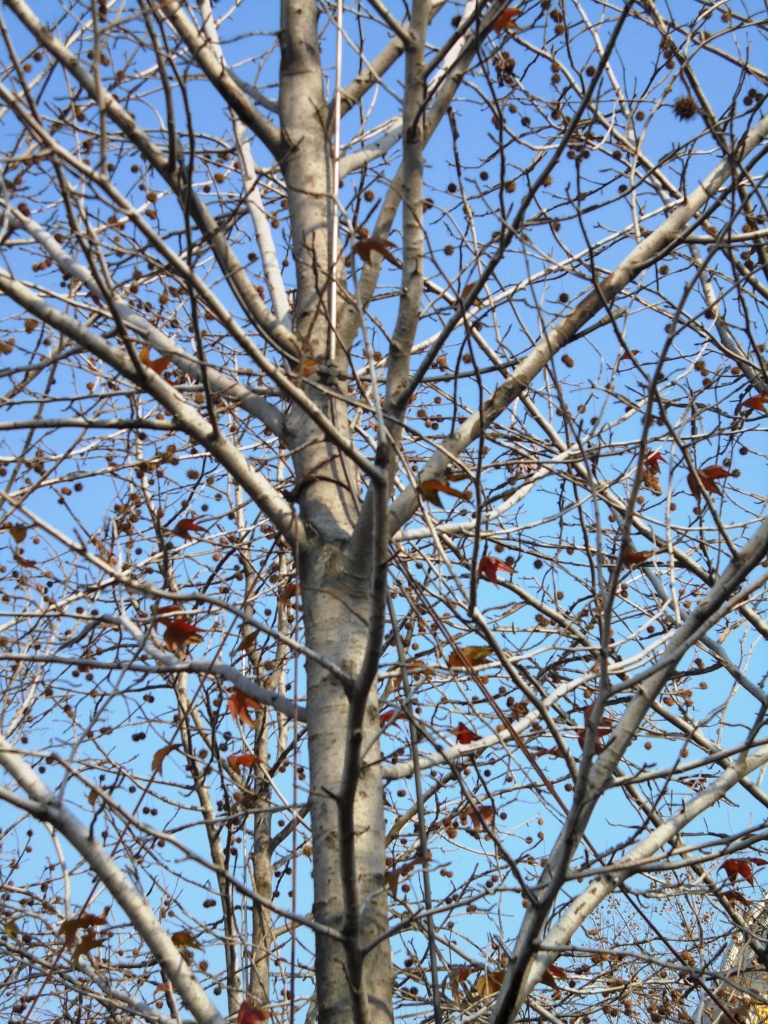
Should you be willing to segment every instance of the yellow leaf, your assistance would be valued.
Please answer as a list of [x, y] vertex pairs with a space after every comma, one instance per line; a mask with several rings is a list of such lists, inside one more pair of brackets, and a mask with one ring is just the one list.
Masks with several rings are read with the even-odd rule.
[[202, 949], [199, 941], [189, 930], [182, 930], [171, 934], [171, 940], [177, 948], [187, 948]]
[[470, 646], [453, 650], [448, 659], [448, 666], [456, 668], [465, 668], [481, 664], [488, 661], [493, 652], [491, 647], [486, 646]]

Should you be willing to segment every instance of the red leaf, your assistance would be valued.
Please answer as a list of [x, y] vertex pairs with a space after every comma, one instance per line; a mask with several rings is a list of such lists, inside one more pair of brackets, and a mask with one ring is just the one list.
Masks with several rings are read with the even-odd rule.
[[514, 567], [501, 559], [493, 556], [484, 555], [480, 560], [478, 566], [478, 576], [487, 580], [498, 585], [497, 573], [501, 572], [507, 572], [511, 574], [514, 572]]
[[750, 900], [745, 897], [741, 894], [734, 890], [727, 890], [720, 893], [720, 895], [729, 902], [734, 903], [738, 903], [747, 907], [751, 905]]
[[697, 470], [699, 480], [697, 480], [695, 473], [689, 473], [687, 479], [690, 490], [695, 500], [698, 500], [702, 495], [702, 489], [710, 493], [721, 495], [722, 493], [715, 481], [726, 478], [731, 476], [731, 473], [716, 465]]
[[627, 359], [632, 359], [635, 355], [639, 354], [639, 350], [633, 349], [624, 352], [620, 355], [619, 360], [620, 361]]
[[383, 728], [398, 718], [400, 713], [399, 709], [392, 709], [394, 710], [389, 710], [380, 714], [380, 727]]
[[277, 601], [278, 606], [285, 607], [296, 597], [300, 595], [300, 585], [295, 581], [289, 583], [279, 592]]
[[559, 990], [556, 979], [563, 979], [567, 977], [567, 972], [553, 964], [546, 969], [542, 977], [541, 982], [556, 990]]
[[188, 541], [194, 539], [189, 535], [193, 532], [206, 533], [205, 528], [198, 525], [194, 516], [189, 516], [178, 521], [173, 530], [174, 535], [178, 536]]
[[236, 690], [227, 698], [227, 706], [230, 713], [234, 718], [251, 727], [256, 727], [260, 724], [250, 717], [249, 710], [255, 710], [259, 711], [262, 709], [259, 703], [242, 692], [243, 691]]
[[510, 32], [519, 31], [519, 27], [515, 21], [523, 12], [522, 8], [510, 7], [502, 11], [493, 22], [492, 28], [497, 32]]
[[645, 457], [644, 464], [648, 468], [658, 467], [658, 463], [665, 463], [666, 461], [658, 451]]
[[238, 1014], [237, 1024], [261, 1024], [269, 1018], [270, 1014], [269, 1010], [258, 1006], [251, 1000], [248, 999], [241, 1004]]
[[479, 832], [483, 832], [483, 823], [491, 825], [494, 819], [494, 808], [490, 805], [482, 805], [477, 808], [467, 807], [468, 814], [474, 828]]
[[184, 617], [172, 619], [167, 625], [164, 634], [165, 643], [171, 651], [178, 652], [187, 646], [196, 644], [201, 641], [205, 632]]
[[463, 723], [461, 723], [453, 729], [453, 732], [456, 737], [457, 743], [461, 745], [465, 744], [469, 744], [478, 740], [479, 736]]
[[765, 405], [768, 400], [768, 394], [759, 393], [746, 399], [741, 403], [742, 407], [751, 410], [762, 412], [767, 412]]
[[[604, 749], [605, 745], [602, 741], [603, 737], [609, 735], [612, 731], [612, 726], [602, 726], [602, 718], [595, 732], [594, 749], [594, 753], [598, 754]], [[594, 706], [594, 702], [584, 709], [585, 723], [585, 728], [576, 730], [577, 739], [582, 750], [585, 748], [586, 734], [586, 726], [590, 719]]]
[[630, 568], [634, 566], [642, 564], [654, 555], [654, 550], [637, 551], [629, 544], [625, 551], [622, 559], [622, 563], [625, 567]]
[[371, 265], [371, 253], [377, 253], [398, 267], [398, 263], [388, 250], [395, 248], [394, 243], [375, 235], [366, 238], [357, 241], [353, 247], [353, 251], [362, 259], [364, 263]]
[[748, 883], [753, 884], [754, 882], [753, 872], [750, 866], [750, 860], [746, 858], [735, 858], [728, 859], [722, 863], [721, 868], [725, 871], [729, 881], [733, 882], [737, 881], [739, 877], [743, 877]]
[[249, 767], [259, 763], [259, 758], [254, 754], [242, 754], [236, 755], [235, 754], [227, 756], [227, 762], [232, 768], [245, 767]]

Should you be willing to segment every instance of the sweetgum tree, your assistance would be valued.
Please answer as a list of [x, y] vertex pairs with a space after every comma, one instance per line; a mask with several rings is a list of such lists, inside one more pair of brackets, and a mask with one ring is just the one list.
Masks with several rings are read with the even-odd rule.
[[598, 1014], [637, 1021], [744, 1020], [759, 1002], [765, 833], [766, 449], [765, 325], [768, 297], [764, 8], [760, 2], [532, 0], [514, 8], [497, 0], [275, 0], [269, 3], [79, 0], [65, 6], [6, 0], [2, 9], [0, 299], [3, 395], [0, 795], [3, 805], [0, 1006], [7, 1022], [359, 1022], [533, 1019], [578, 1024]]

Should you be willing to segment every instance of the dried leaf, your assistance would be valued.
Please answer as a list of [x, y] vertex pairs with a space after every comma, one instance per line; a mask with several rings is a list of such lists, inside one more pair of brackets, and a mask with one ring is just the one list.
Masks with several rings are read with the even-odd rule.
[[252, 1000], [248, 999], [241, 1004], [238, 1014], [237, 1024], [261, 1024], [268, 1019], [270, 1015], [270, 1011], [262, 1007], [257, 1006]]
[[490, 658], [493, 652], [491, 648], [487, 646], [477, 645], [479, 646], [469, 646], [454, 650], [450, 655], [448, 659], [448, 666], [454, 668], [467, 668], [487, 662]]
[[463, 745], [473, 743], [481, 738], [464, 723], [461, 723], [452, 730], [456, 738], [458, 744]]
[[202, 947], [198, 939], [188, 930], [182, 930], [171, 934], [171, 940], [176, 947], [181, 949], [190, 948], [201, 950]]
[[455, 967], [450, 968], [448, 975], [451, 992], [454, 1002], [461, 1005], [465, 1001], [464, 994], [459, 986], [467, 980], [473, 969], [467, 965], [460, 965]]
[[84, 933], [75, 947], [72, 954], [73, 961], [76, 962], [79, 957], [93, 949], [103, 945], [108, 937], [104, 935], [98, 936], [91, 928]]
[[19, 524], [9, 524], [6, 528], [11, 535], [14, 541], [18, 544], [22, 543], [26, 537], [28, 530], [26, 526]]
[[715, 481], [726, 478], [731, 476], [731, 473], [719, 466], [715, 465], [697, 471], [698, 477], [693, 473], [688, 473], [687, 480], [691, 493], [697, 502], [702, 496], [702, 490], [721, 496], [722, 492]]
[[279, 592], [277, 601], [278, 606], [285, 607], [291, 602], [291, 600], [300, 595], [300, 586], [298, 582], [294, 581], [289, 583]]
[[754, 878], [749, 858], [733, 858], [725, 860], [720, 867], [725, 871], [729, 881], [734, 882], [738, 881], [739, 877], [743, 877], [749, 884], [754, 884]]
[[249, 767], [259, 763], [259, 758], [254, 754], [242, 754], [236, 755], [235, 754], [227, 756], [227, 762], [232, 768]]
[[632, 545], [628, 545], [622, 558], [622, 563], [624, 567], [630, 568], [642, 564], [652, 557], [656, 553], [652, 550], [636, 551]]
[[439, 494], [444, 493], [465, 500], [469, 499], [471, 495], [469, 491], [461, 491], [453, 487], [448, 483], [447, 478], [424, 481], [419, 484], [419, 489], [424, 498], [430, 503], [442, 508], [442, 504]]
[[259, 722], [251, 718], [249, 712], [252, 710], [261, 711], [262, 707], [259, 703], [242, 692], [242, 691], [234, 690], [227, 700], [227, 706], [230, 713], [234, 718], [244, 724], [254, 728], [258, 727]]
[[485, 998], [496, 994], [500, 991], [505, 975], [505, 969], [498, 970], [481, 974], [476, 981], [473, 987], [473, 993], [476, 998]]
[[483, 578], [495, 584], [498, 584], [497, 574], [500, 572], [514, 573], [514, 567], [501, 559], [493, 556], [484, 555], [480, 560], [478, 564], [478, 574], [479, 578]]
[[765, 406], [768, 399], [768, 394], [759, 393], [751, 396], [741, 403], [742, 408], [752, 411], [767, 412]]
[[181, 617], [170, 620], [165, 628], [164, 639], [167, 646], [172, 652], [180, 652], [186, 647], [196, 644], [202, 640], [205, 632], [185, 618]]
[[658, 473], [658, 464], [667, 462], [660, 453], [656, 452], [647, 455], [644, 461], [644, 465], [648, 468], [653, 470], [655, 466]]
[[479, 832], [484, 832], [483, 823], [492, 825], [494, 820], [494, 808], [490, 805], [482, 805], [476, 809], [472, 806], [466, 808], [471, 822], [474, 828]]
[[168, 355], [152, 360], [150, 352], [150, 348], [145, 345], [141, 350], [139, 357], [141, 363], [158, 374], [162, 374], [171, 363], [171, 359]]
[[193, 540], [191, 533], [195, 532], [202, 533], [206, 532], [205, 528], [197, 524], [195, 516], [188, 516], [178, 521], [173, 530], [174, 535], [178, 536], [187, 541]]
[[500, 13], [494, 21], [492, 27], [497, 32], [515, 32], [520, 30], [515, 20], [524, 12], [521, 8], [515, 7], [509, 7]]
[[249, 650], [255, 643], [259, 634], [257, 631], [253, 631], [243, 638], [243, 640], [236, 646], [232, 652], [233, 655], [240, 652]]
[[157, 751], [153, 756], [151, 764], [152, 771], [162, 776], [163, 763], [166, 757], [173, 751], [179, 748], [179, 744], [168, 744]]
[[366, 264], [371, 265], [371, 257], [372, 253], [376, 253], [380, 255], [385, 259], [397, 266], [398, 262], [391, 254], [389, 250], [395, 248], [394, 243], [375, 235], [368, 238], [361, 239], [354, 244], [353, 250]]
[[552, 963], [545, 971], [541, 981], [543, 983], [554, 989], [559, 991], [556, 979], [563, 979], [567, 977], [566, 971]]
[[721, 892], [721, 896], [730, 903], [737, 903], [748, 907], [751, 905], [751, 901], [735, 890], [728, 890]]
[[619, 361], [631, 359], [638, 354], [640, 350], [634, 349], [623, 352], [619, 357]]

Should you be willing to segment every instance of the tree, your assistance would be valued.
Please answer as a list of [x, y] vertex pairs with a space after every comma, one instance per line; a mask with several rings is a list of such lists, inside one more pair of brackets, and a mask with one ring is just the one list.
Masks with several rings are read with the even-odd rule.
[[309, 1021], [374, 1023], [404, 1018], [581, 1021], [599, 1009], [611, 1017], [688, 1020], [708, 998], [730, 1013], [721, 954], [738, 937], [765, 963], [765, 940], [748, 924], [765, 852], [765, 690], [760, 658], [766, 627], [765, 406], [766, 249], [764, 72], [756, 60], [767, 34], [761, 4], [597, 2], [506, 5], [495, 0], [268, 4], [80, 3], [39, 12], [22, 0], [6, 0], [3, 17], [2, 346], [4, 364], [2, 669], [2, 1008], [7, 1021]]

